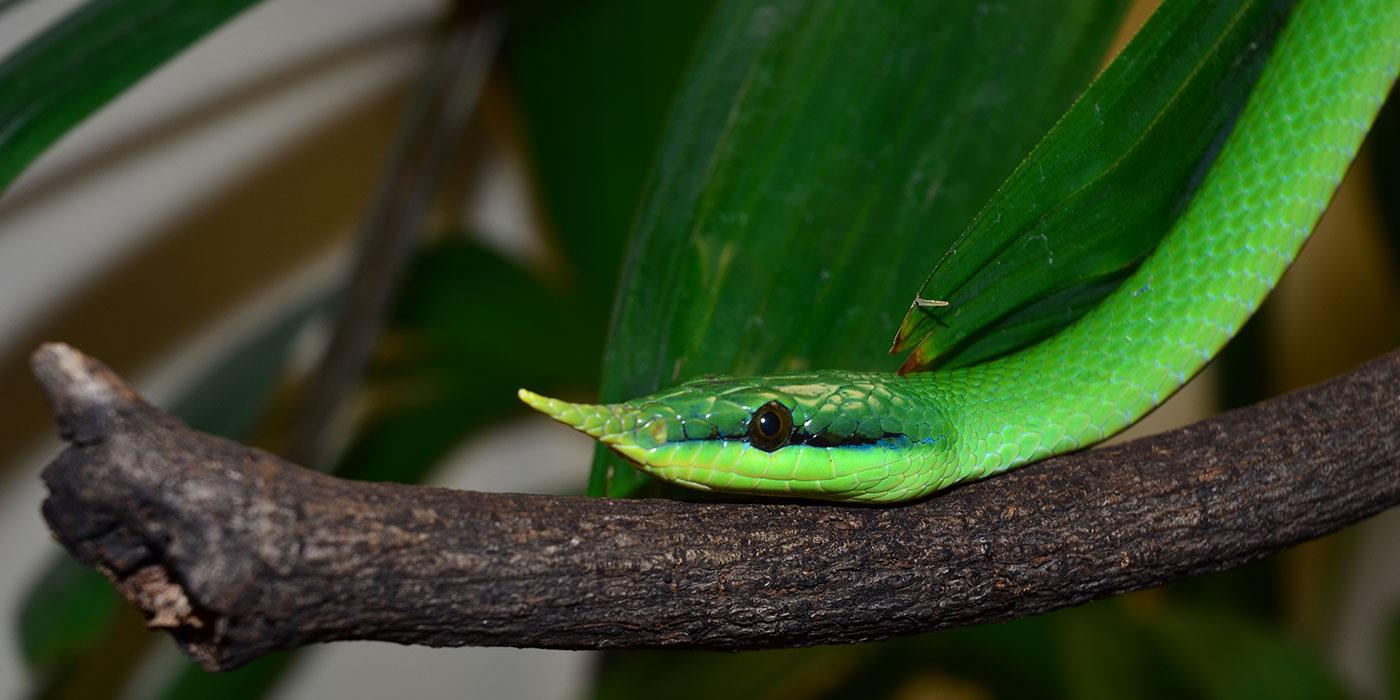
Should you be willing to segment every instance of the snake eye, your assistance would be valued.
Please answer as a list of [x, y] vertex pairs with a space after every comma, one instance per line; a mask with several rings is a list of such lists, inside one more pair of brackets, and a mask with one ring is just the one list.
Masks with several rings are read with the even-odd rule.
[[751, 445], [766, 452], [772, 452], [786, 445], [792, 433], [792, 419], [789, 410], [782, 404], [776, 401], [770, 401], [759, 408], [752, 416], [749, 425], [748, 440]]

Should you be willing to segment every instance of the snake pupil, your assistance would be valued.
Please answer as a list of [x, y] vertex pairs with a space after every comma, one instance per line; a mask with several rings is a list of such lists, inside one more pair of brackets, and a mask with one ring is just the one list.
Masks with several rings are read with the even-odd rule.
[[751, 445], [763, 451], [772, 452], [786, 445], [791, 435], [792, 429], [791, 415], [788, 409], [777, 401], [772, 401], [760, 407], [753, 415], [749, 429], [749, 441]]
[[779, 428], [779, 418], [771, 411], [766, 411], [759, 417], [759, 430], [766, 436], [771, 437], [777, 435]]

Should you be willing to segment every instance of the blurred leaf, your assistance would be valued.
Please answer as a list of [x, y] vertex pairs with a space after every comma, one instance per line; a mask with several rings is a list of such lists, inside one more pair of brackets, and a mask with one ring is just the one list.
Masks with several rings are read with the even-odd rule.
[[243, 700], [265, 696], [291, 667], [295, 657], [294, 652], [279, 651], [268, 654], [234, 671], [212, 673], [204, 670], [191, 660], [182, 658], [173, 680], [153, 697], [168, 700], [180, 700], [197, 698], [201, 700]]
[[1244, 564], [1226, 571], [1209, 573], [1176, 581], [1161, 590], [1171, 606], [1183, 605], [1189, 608], [1206, 606], [1227, 607], [1236, 615], [1246, 617], [1251, 623], [1268, 624], [1281, 618], [1286, 607], [1283, 589], [1283, 569], [1280, 557], [1276, 555]]
[[278, 381], [285, 373], [293, 340], [311, 319], [328, 308], [331, 300], [329, 293], [321, 293], [293, 304], [277, 318], [223, 356], [210, 372], [195, 380], [171, 404], [167, 410], [194, 429], [235, 440], [246, 441], [253, 432]]
[[1034, 697], [1051, 698], [1064, 696], [1063, 679], [1056, 654], [1050, 652], [1056, 643], [1053, 616], [1041, 616], [1004, 623], [954, 629], [870, 645], [871, 653], [857, 673], [849, 675], [841, 686], [820, 696], [832, 700], [856, 700], [873, 697], [895, 697], [905, 694], [917, 695], [919, 690], [932, 686], [962, 691], [932, 693], [935, 697], [950, 694], [975, 697]]
[[1381, 215], [1381, 229], [1386, 235], [1393, 268], [1400, 272], [1400, 196], [1395, 195], [1400, 192], [1400, 87], [1393, 87], [1391, 93], [1377, 118], [1369, 135], [1371, 150], [1369, 161], [1376, 196], [1375, 200]]
[[[1234, 3], [1205, 3], [1170, 0], [1164, 3], [1127, 47], [1026, 158], [937, 265], [918, 294], [921, 298], [948, 301], [947, 308], [911, 308], [900, 328], [897, 349], [915, 349], [904, 368], [973, 364], [1038, 341], [1072, 322], [1117, 285], [1102, 282], [1121, 280], [1157, 245], [1184, 208], [1243, 107], [1292, 3], [1275, 0], [1256, 0]], [[1024, 318], [1054, 318], [1054, 323], [1027, 325], [1019, 322]]]
[[0, 193], [32, 161], [64, 133], [166, 61], [256, 1], [252, 0], [92, 0], [68, 15], [0, 63]]
[[692, 0], [659, 3], [652, 0], [512, 0], [506, 55], [529, 135], [536, 179], [563, 250], [579, 279], [573, 289], [605, 328], [626, 238], [630, 231], [641, 190], [656, 149], [663, 117], [675, 94], [681, 71], [716, 0]]
[[631, 698], [705, 699], [721, 697], [744, 698], [798, 698], [819, 697], [842, 683], [875, 648], [871, 644], [731, 653], [647, 651], [609, 654], [604, 659], [593, 694], [595, 700], [625, 700]]
[[54, 560], [33, 587], [24, 595], [19, 617], [19, 646], [30, 669], [39, 677], [49, 676], [59, 667], [101, 639], [122, 600], [111, 584], [103, 575], [65, 555]]
[[1196, 697], [1241, 699], [1250, 698], [1346, 698], [1346, 693], [1321, 659], [1270, 631], [1246, 620], [1225, 609], [1210, 612], [1179, 605], [1148, 619], [1146, 629], [1179, 668], [1179, 673], [1192, 687], [1191, 695]]
[[1185, 689], [1175, 677], [1175, 669], [1164, 663], [1158, 650], [1142, 635], [1139, 622], [1126, 612], [1121, 600], [1107, 600], [1083, 607], [1002, 623], [954, 629], [881, 643], [873, 647], [867, 664], [838, 691], [820, 696], [831, 699], [909, 696], [922, 689], [943, 688], [974, 697], [1101, 698], [1179, 698]]
[[[718, 5], [692, 60], [669, 120], [628, 254], [605, 359], [603, 400], [622, 400], [707, 372], [738, 374], [809, 368], [878, 368], [910, 291], [1090, 76], [1124, 4], [1114, 0], [1008, 6], [969, 0], [942, 3], [767, 0], [728, 0]], [[646, 479], [632, 469], [617, 469], [607, 493], [632, 494]], [[593, 482], [600, 485], [612, 462], [595, 461]]]
[[1384, 641], [1383, 658], [1385, 678], [1387, 683], [1387, 697], [1391, 700], [1400, 700], [1400, 608], [1392, 613], [1386, 637]]
[[0, 0], [0, 15], [2, 15], [6, 12], [13, 9], [27, 1], [28, 0]]
[[[380, 352], [367, 371], [367, 381], [380, 406], [334, 471], [345, 478], [415, 483], [466, 435], [499, 418], [525, 412], [514, 393], [522, 386], [574, 389], [595, 384], [603, 330], [575, 309], [575, 301], [549, 293], [520, 267], [473, 242], [453, 238], [423, 251], [410, 267]], [[561, 353], [554, 340], [556, 332], [571, 338], [571, 346]], [[538, 321], [542, 312], [551, 315], [549, 324]]]

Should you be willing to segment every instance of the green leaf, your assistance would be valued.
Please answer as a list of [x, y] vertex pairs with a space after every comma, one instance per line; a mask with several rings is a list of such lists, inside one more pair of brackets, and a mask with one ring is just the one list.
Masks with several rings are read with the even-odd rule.
[[[1266, 0], [1231, 3], [1205, 3], [1171, 0], [1164, 3], [1129, 45], [1035, 148], [936, 266], [917, 296], [949, 302], [947, 307], [910, 308], [898, 335], [896, 349], [915, 348], [904, 370], [976, 363], [1040, 340], [1069, 324], [1109, 292], [1155, 247], [1184, 208], [1237, 117], [1292, 3]], [[1025, 317], [1051, 319], [1041, 324], [1021, 324]]]
[[624, 246], [660, 134], [662, 122], [700, 30], [715, 1], [656, 2], [651, 0], [513, 0], [505, 54], [527, 129], [537, 183], [562, 248], [577, 277], [572, 293], [580, 295], [601, 326], [606, 326]]
[[0, 63], [0, 193], [29, 164], [64, 133], [166, 61], [255, 2], [251, 0], [92, 0], [68, 15]]
[[1375, 192], [1375, 201], [1380, 214], [1381, 228], [1387, 239], [1393, 269], [1400, 270], [1400, 197], [1395, 197], [1393, 193], [1400, 192], [1400, 87], [1393, 87], [1391, 93], [1376, 120], [1370, 133], [1371, 156], [1368, 160]]
[[[529, 135], [537, 184], [547, 206], [552, 226], [571, 268], [570, 296], [576, 301], [573, 312], [586, 315], [583, 321], [600, 331], [608, 327], [624, 245], [659, 140], [662, 124], [706, 16], [712, 12], [716, 0], [691, 0], [680, 3], [658, 3], [647, 0], [598, 0], [582, 3], [565, 0], [513, 0], [506, 53]], [[588, 492], [602, 493], [605, 471], [594, 469]]]
[[226, 672], [212, 673], [204, 670], [191, 660], [182, 658], [172, 681], [153, 697], [170, 700], [182, 700], [188, 698], [198, 698], [202, 700], [244, 700], [266, 696], [292, 667], [297, 656], [294, 652], [278, 651], [268, 654], [240, 668]]
[[1153, 616], [1147, 622], [1147, 630], [1178, 667], [1180, 675], [1193, 687], [1193, 697], [1243, 699], [1252, 698], [1344, 698], [1348, 695], [1318, 656], [1285, 640], [1277, 633], [1258, 626], [1226, 610], [1212, 611], [1190, 609], [1175, 605], [1169, 612]]
[[[548, 292], [520, 267], [475, 243], [454, 238], [420, 252], [408, 272], [381, 349], [367, 370], [367, 387], [379, 408], [334, 470], [345, 478], [412, 483], [418, 481], [454, 446], [469, 434], [501, 418], [525, 412], [514, 396], [521, 386], [570, 389], [595, 385], [602, 329], [576, 310], [576, 301]], [[557, 332], [573, 340], [567, 352], [560, 352], [554, 339]], [[540, 313], [550, 313], [552, 323], [540, 323]]]
[[[603, 399], [622, 400], [707, 372], [739, 374], [821, 367], [890, 368], [882, 359], [910, 291], [1082, 86], [1097, 64], [1124, 3], [1113, 0], [1007, 6], [970, 0], [945, 3], [731, 0], [719, 3], [696, 51], [669, 121], [627, 258], [604, 366]], [[633, 469], [618, 469], [607, 490], [612, 496], [633, 493], [644, 481]], [[595, 461], [594, 483], [603, 483], [611, 463]]]
[[101, 639], [123, 601], [107, 579], [96, 571], [65, 555], [54, 560], [31, 589], [25, 594], [19, 616], [19, 646], [30, 669], [40, 676], [47, 676]]

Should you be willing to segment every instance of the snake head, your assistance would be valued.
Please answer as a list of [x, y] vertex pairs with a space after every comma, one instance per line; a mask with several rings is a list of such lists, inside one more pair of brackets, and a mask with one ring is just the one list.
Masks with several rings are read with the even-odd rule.
[[600, 441], [648, 474], [681, 486], [722, 492], [848, 500], [880, 501], [906, 499], [931, 491], [938, 480], [923, 467], [944, 436], [937, 413], [912, 405], [898, 384], [913, 381], [888, 375], [825, 372], [821, 373], [752, 378], [703, 377], [657, 393], [616, 404], [574, 404], [521, 390], [518, 396], [531, 407]]

